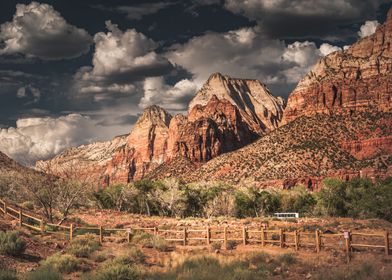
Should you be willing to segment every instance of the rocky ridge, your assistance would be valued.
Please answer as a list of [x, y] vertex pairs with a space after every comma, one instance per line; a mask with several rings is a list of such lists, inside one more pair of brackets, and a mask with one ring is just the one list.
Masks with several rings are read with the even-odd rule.
[[322, 113], [333, 114], [356, 110], [366, 110], [371, 107], [381, 111], [387, 111], [391, 109], [392, 101], [392, 8], [388, 13], [386, 22], [378, 27], [375, 33], [358, 41], [345, 50], [332, 53], [321, 59], [318, 62], [313, 68], [299, 83], [288, 99], [288, 103], [284, 113], [284, 118], [283, 123], [287, 123], [303, 115], [312, 115], [316, 113]]

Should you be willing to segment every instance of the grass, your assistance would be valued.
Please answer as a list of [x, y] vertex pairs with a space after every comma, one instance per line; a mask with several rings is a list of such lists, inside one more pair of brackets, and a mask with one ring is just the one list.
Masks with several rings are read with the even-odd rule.
[[44, 280], [42, 279], [49, 280], [62, 280], [63, 278], [61, 274], [52, 268], [50, 267], [43, 267], [35, 271], [31, 272], [26, 275], [26, 280]]
[[387, 280], [392, 279], [392, 271], [390, 270], [386, 271], [382, 271], [377, 265], [371, 262], [364, 262], [359, 264], [350, 266], [346, 269], [330, 269], [327, 271], [323, 271], [317, 274], [313, 279], [318, 280]]
[[154, 248], [159, 251], [163, 252], [167, 252], [170, 248], [166, 240], [163, 238], [159, 236], [155, 236], [151, 234], [144, 232], [138, 231], [132, 238], [131, 242], [135, 245], [142, 245], [143, 247]]
[[[192, 280], [214, 280], [218, 278], [228, 280], [239, 280], [266, 279], [272, 272], [270, 267], [264, 263], [265, 258], [264, 257], [257, 259], [255, 254], [251, 259], [239, 260], [223, 263], [215, 257], [206, 256], [192, 257], [187, 259], [181, 264], [170, 271], [166, 272], [159, 272], [151, 273], [145, 276], [145, 279], [153, 279], [167, 280], [171, 279]], [[263, 259], [263, 263], [259, 261]]]
[[7, 231], [5, 232], [0, 232], [0, 254], [6, 255], [17, 256], [23, 254], [26, 248], [26, 242], [22, 239], [18, 236], [20, 236], [19, 232], [15, 231]]
[[17, 276], [15, 271], [7, 270], [5, 270], [1, 269], [0, 272], [0, 280], [18, 280]]
[[96, 236], [91, 234], [87, 234], [85, 235], [76, 237], [70, 244], [67, 249], [67, 252], [77, 257], [89, 257], [93, 252], [97, 251], [100, 247], [101, 246], [99, 242], [95, 240]]
[[59, 253], [57, 253], [49, 257], [41, 263], [44, 267], [50, 267], [59, 272], [64, 273], [70, 273], [75, 271], [78, 270], [79, 265], [79, 260], [72, 255], [66, 254], [62, 255]]

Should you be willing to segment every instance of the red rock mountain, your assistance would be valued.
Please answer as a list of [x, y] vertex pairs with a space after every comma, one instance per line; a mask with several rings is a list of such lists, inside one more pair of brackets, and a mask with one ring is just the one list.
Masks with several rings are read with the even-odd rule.
[[289, 97], [287, 107], [284, 113], [284, 119], [283, 123], [287, 123], [296, 118], [303, 115], [312, 115], [316, 113], [340, 113], [344, 111], [362, 110], [366, 110], [370, 107], [374, 107], [378, 110], [387, 111], [391, 108], [392, 100], [392, 9], [388, 13], [387, 20], [384, 24], [379, 26], [375, 33], [358, 41], [347, 49], [343, 51], [337, 51], [321, 59], [307, 75], [302, 79]]
[[378, 27], [374, 34], [362, 39], [344, 51], [335, 52], [321, 59], [301, 81], [289, 97], [281, 126], [253, 143], [233, 152], [215, 158], [198, 168], [184, 174], [176, 173], [180, 168], [172, 166], [158, 169], [153, 174], [155, 178], [174, 176], [190, 181], [201, 180], [213, 180], [224, 181], [236, 184], [252, 185], [262, 187], [270, 186], [289, 187], [299, 182], [311, 188], [317, 188], [321, 180], [327, 176], [339, 177], [345, 179], [354, 176], [384, 177], [392, 175], [392, 114], [391, 110], [392, 92], [392, 9], [388, 14], [386, 23]]
[[196, 94], [189, 106], [188, 116], [180, 114], [173, 117], [163, 109], [157, 106], [153, 106], [146, 108], [129, 135], [108, 142], [96, 143], [67, 150], [50, 161], [38, 162], [37, 166], [51, 165], [58, 175], [68, 165], [81, 167], [79, 172], [89, 173], [97, 181], [104, 184], [125, 183], [142, 178], [162, 164], [173, 162], [190, 162], [197, 165], [205, 162], [223, 153], [237, 149], [254, 141], [262, 135], [278, 127], [283, 115], [284, 103], [282, 98], [273, 96], [264, 84], [256, 80], [245, 80], [231, 78], [215, 72]]

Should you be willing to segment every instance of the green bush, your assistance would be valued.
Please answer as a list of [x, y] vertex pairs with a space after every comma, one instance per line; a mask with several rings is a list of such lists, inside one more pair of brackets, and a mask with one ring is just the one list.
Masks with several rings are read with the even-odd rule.
[[19, 236], [19, 232], [15, 231], [8, 231], [4, 232], [0, 232], [0, 254], [5, 254], [7, 255], [18, 256], [25, 252], [26, 246], [26, 242], [22, 239]]
[[89, 257], [91, 254], [99, 249], [101, 245], [97, 240], [96, 242], [96, 236], [91, 234], [87, 234], [85, 235], [76, 237], [70, 244], [67, 249], [67, 253], [68, 252], [78, 257]]
[[18, 280], [18, 278], [15, 271], [7, 270], [0, 269], [0, 280]]
[[26, 275], [26, 280], [62, 280], [63, 278], [61, 274], [52, 268], [50, 267], [43, 267], [35, 271], [31, 272]]
[[61, 272], [62, 273], [70, 273], [76, 271], [78, 268], [78, 259], [77, 259], [73, 256], [68, 254], [62, 255], [59, 253], [57, 253], [49, 257], [41, 263], [44, 267], [51, 267], [57, 271]]

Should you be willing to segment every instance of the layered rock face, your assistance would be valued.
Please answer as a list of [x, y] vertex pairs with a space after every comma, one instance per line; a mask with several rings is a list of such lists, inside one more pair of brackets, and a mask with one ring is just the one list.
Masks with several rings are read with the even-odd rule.
[[276, 128], [282, 117], [285, 102], [280, 98], [273, 97], [263, 83], [255, 80], [246, 80], [234, 79], [217, 73], [212, 75], [190, 103], [188, 116], [179, 114], [172, 118], [167, 112], [157, 106], [153, 106], [146, 109], [128, 137], [126, 145], [118, 149], [108, 164], [105, 173], [105, 184], [124, 183], [140, 179], [144, 177], [163, 163], [178, 162], [180, 158], [187, 159], [180, 162], [203, 163], [223, 153], [237, 149], [252, 142], [265, 133]]
[[197, 105], [205, 106], [211, 99], [215, 95], [219, 100], [224, 99], [237, 106], [242, 115], [246, 115], [264, 131], [269, 131], [275, 129], [281, 121], [285, 104], [284, 100], [280, 97], [274, 97], [263, 83], [257, 80], [241, 79], [232, 78], [228, 76], [224, 76], [219, 73], [213, 73], [190, 103], [189, 108], [190, 111]]
[[345, 112], [345, 111], [364, 110], [371, 108], [382, 111], [387, 111], [391, 108], [392, 98], [392, 9], [388, 13], [387, 20], [383, 25], [379, 26], [374, 34], [364, 38], [354, 44], [344, 51], [337, 51], [321, 59], [314, 67], [299, 83], [296, 88], [289, 97], [287, 106], [285, 110], [283, 123], [287, 123], [300, 116], [305, 115], [312, 115], [316, 113], [324, 113], [333, 114]]
[[107, 165], [105, 172], [105, 184], [118, 183], [127, 183], [136, 179], [143, 178], [146, 173], [152, 170], [164, 162], [168, 156], [168, 133], [170, 121], [173, 117], [163, 109], [157, 106], [152, 106], [145, 109], [141, 117], [139, 118], [132, 131], [126, 139], [126, 144], [117, 150]]

